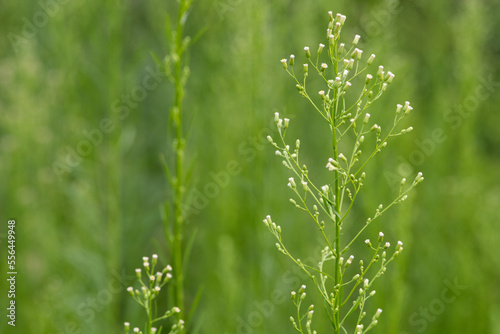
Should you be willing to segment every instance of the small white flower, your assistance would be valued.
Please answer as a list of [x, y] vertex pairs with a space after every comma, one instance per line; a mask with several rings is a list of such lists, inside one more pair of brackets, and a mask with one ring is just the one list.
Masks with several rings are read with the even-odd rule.
[[376, 54], [371, 54], [371, 55], [367, 61], [367, 64], [370, 65], [372, 64], [376, 56], [374, 55]]
[[357, 45], [359, 41], [361, 36], [359, 35], [355, 35], [355, 36], [352, 43], [353, 45]]
[[363, 121], [365, 125], [367, 122], [368, 122], [371, 115], [368, 113], [366, 113]]

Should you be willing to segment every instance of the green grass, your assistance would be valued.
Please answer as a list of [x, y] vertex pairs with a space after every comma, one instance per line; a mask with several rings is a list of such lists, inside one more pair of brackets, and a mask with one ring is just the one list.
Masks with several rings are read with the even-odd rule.
[[[67, 145], [74, 148], [86, 137], [81, 132], [97, 128], [104, 117], [113, 117], [112, 102], [133, 90], [155, 64], [149, 53], [163, 54], [167, 48], [164, 30], [165, 15], [175, 9], [175, 4], [160, 2], [89, 2], [66, 2], [19, 54], [13, 51], [6, 34], [22, 30], [22, 17], [31, 18], [40, 8], [37, 2], [4, 4], [0, 16], [0, 198], [0, 234], [6, 234], [7, 219], [17, 220], [18, 284], [16, 329], [0, 322], [0, 333], [101, 333], [122, 333], [123, 321], [141, 322], [142, 312], [126, 292], [143, 257], [157, 252], [161, 260], [171, 258], [171, 249], [165, 244], [159, 207], [167, 199], [167, 186], [159, 155], [172, 147], [167, 141], [168, 110], [173, 103], [172, 86], [165, 80], [147, 95], [85, 159], [60, 182], [51, 165], [65, 158]], [[207, 31], [189, 52], [191, 75], [186, 87], [185, 124], [189, 137], [185, 153], [195, 159], [192, 186], [201, 190], [233, 160], [241, 167], [199, 213], [191, 217], [184, 233], [197, 235], [185, 274], [185, 302], [191, 306], [201, 286], [203, 298], [193, 317], [192, 333], [278, 333], [294, 331], [288, 319], [294, 308], [287, 298], [298, 282], [285, 258], [280, 257], [261, 219], [270, 212], [286, 221], [289, 239], [300, 247], [302, 238], [314, 238], [314, 231], [305, 230], [292, 212], [283, 183], [286, 175], [260, 131], [274, 129], [269, 117], [277, 111], [288, 116], [297, 127], [297, 135], [303, 142], [306, 162], [325, 152], [316, 131], [322, 126], [321, 120], [293, 90], [278, 60], [308, 44], [316, 46], [324, 32], [324, 13], [329, 10], [345, 13], [352, 24], [345, 34], [366, 36], [366, 27], [388, 4], [357, 1], [303, 3], [286, 1], [220, 1], [231, 6], [221, 19], [212, 2], [195, 1], [185, 32], [192, 36], [205, 27]], [[467, 99], [490, 73], [497, 82], [500, 7], [490, 1], [434, 2], [400, 1], [400, 11], [379, 27], [381, 31], [360, 42], [361, 48], [377, 54], [378, 63], [390, 64], [398, 82], [387, 94], [385, 100], [412, 100], [414, 132], [374, 161], [366, 174], [376, 175], [381, 170], [392, 169], [398, 177], [405, 176], [412, 153], [423, 149], [417, 144], [440, 128], [448, 138], [411, 168], [411, 172], [422, 171], [427, 178], [405, 205], [385, 217], [384, 225], [374, 227], [374, 234], [382, 227], [388, 239], [402, 238], [406, 249], [378, 284], [374, 303], [384, 310], [374, 333], [420, 333], [438, 333], [497, 333], [500, 298], [496, 288], [500, 274], [497, 249], [498, 193], [498, 86], [455, 128], [444, 116]], [[367, 180], [365, 199], [354, 215], [361, 218], [394, 190], [384, 176]], [[466, 288], [440, 311], [441, 291], [456, 278]], [[118, 284], [112, 270], [128, 273], [127, 284]], [[382, 117], [390, 112], [380, 103], [372, 113]], [[0, 301], [6, 306], [6, 281], [2, 279]], [[428, 319], [420, 313], [422, 308], [436, 307]], [[166, 298], [159, 303], [163, 310], [172, 305]], [[318, 332], [326, 332], [327, 323], [317, 323]], [[5, 240], [2, 235], [0, 256], [5, 256]], [[277, 299], [273, 311], [265, 301]], [[110, 283], [118, 288], [107, 298]], [[7, 272], [2, 258], [0, 269]]]

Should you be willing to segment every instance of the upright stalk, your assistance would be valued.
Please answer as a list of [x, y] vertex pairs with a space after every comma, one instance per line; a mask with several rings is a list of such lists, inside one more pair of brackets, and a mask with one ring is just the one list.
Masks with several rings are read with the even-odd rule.
[[[333, 215], [335, 227], [335, 240], [334, 244], [335, 250], [335, 268], [334, 285], [338, 287], [340, 293], [341, 281], [340, 272], [341, 268], [340, 257], [341, 252], [340, 235], [341, 214], [340, 209], [340, 186], [339, 173], [336, 169], [334, 173], [335, 180], [334, 185], [334, 212], [340, 213], [337, 215]], [[333, 157], [338, 157], [338, 146], [336, 133], [337, 119], [337, 113], [338, 103], [332, 103], [331, 120]], [[334, 327], [335, 333], [340, 333], [340, 313], [341, 295], [338, 293], [332, 309], [334, 320]], [[336, 58], [337, 50], [336, 43], [333, 46], [333, 54], [331, 54], [331, 58], [333, 61], [334, 72], [337, 77], [338, 73], [338, 61]], [[334, 90], [333, 95], [333, 101], [338, 101], [338, 90]]]
[[[167, 75], [174, 85], [174, 103], [171, 109], [171, 115], [173, 122], [173, 129], [175, 133], [175, 138], [173, 143], [175, 160], [173, 177], [169, 180], [173, 188], [173, 206], [174, 210], [173, 225], [173, 240], [170, 236], [170, 230], [166, 229], [165, 232], [168, 240], [172, 240], [172, 261], [176, 278], [174, 286], [174, 303], [179, 307], [181, 311], [179, 315], [182, 320], [185, 316], [184, 287], [183, 256], [183, 230], [184, 222], [183, 207], [186, 184], [184, 172], [185, 137], [183, 127], [183, 100], [186, 80], [188, 76], [188, 71], [184, 57], [185, 52], [190, 39], [183, 36], [187, 13], [192, 4], [192, 0], [180, 0], [177, 17], [172, 35], [171, 48], [170, 54], [166, 57], [165, 68]], [[185, 332], [182, 328], [181, 333]]]

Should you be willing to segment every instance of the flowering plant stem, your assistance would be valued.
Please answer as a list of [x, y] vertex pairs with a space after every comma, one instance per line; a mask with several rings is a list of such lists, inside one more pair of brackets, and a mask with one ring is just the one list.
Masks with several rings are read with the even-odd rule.
[[[167, 311], [161, 316], [156, 316], [156, 309], [155, 300], [158, 296], [161, 290], [172, 278], [172, 268], [169, 264], [160, 272], [155, 273], [155, 269], [159, 255], [153, 254], [150, 262], [149, 257], [143, 257], [143, 264], [145, 271], [146, 283], [142, 278], [143, 270], [140, 268], [136, 269], [136, 273], [137, 279], [141, 286], [139, 290], [129, 286], [127, 290], [135, 301], [144, 309], [147, 317], [145, 325], [145, 330], [143, 333], [138, 326], [133, 328], [133, 333], [148, 334], [160, 334], [162, 330], [162, 325], [158, 328], [153, 326], [155, 323], [181, 313], [181, 309], [176, 306]], [[170, 327], [169, 334], [174, 334], [181, 333], [184, 329], [184, 321], [180, 319]], [[124, 326], [125, 334], [129, 334], [130, 328], [130, 323], [125, 321]]]
[[[180, 317], [184, 319], [185, 302], [184, 297], [184, 258], [183, 231], [185, 222], [183, 209], [184, 205], [184, 198], [187, 180], [184, 171], [185, 144], [186, 140], [183, 127], [183, 100], [185, 93], [185, 87], [189, 72], [185, 55], [191, 41], [190, 36], [184, 36], [185, 23], [193, 0], [179, 0], [177, 16], [172, 29], [170, 20], [167, 19], [166, 29], [170, 47], [170, 52], [161, 63], [167, 77], [174, 87], [174, 102], [170, 114], [171, 119], [169, 127], [174, 133], [173, 145], [174, 155], [173, 167], [163, 158], [164, 169], [171, 188], [173, 203], [167, 201], [164, 206], [164, 230], [166, 238], [172, 248], [172, 263], [177, 276], [173, 286], [174, 294], [174, 301], [181, 311]], [[184, 334], [184, 327], [179, 331]], [[173, 211], [172, 216], [168, 213]]]
[[[309, 174], [307, 166], [299, 161], [300, 140], [296, 140], [294, 151], [287, 143], [286, 135], [290, 120], [275, 114], [275, 120], [280, 138], [277, 143], [270, 135], [268, 139], [276, 149], [276, 154], [282, 158], [284, 166], [292, 172], [288, 185], [295, 195], [290, 201], [295, 207], [305, 212], [312, 218], [323, 240], [321, 260], [316, 264], [304, 263], [287, 249], [281, 235], [281, 227], [268, 216], [263, 221], [276, 238], [278, 250], [287, 256], [309, 276], [322, 298], [334, 333], [347, 333], [354, 322], [353, 333], [366, 333], [376, 325], [382, 310], [378, 309], [367, 324], [363, 321], [366, 315], [365, 302], [376, 293], [372, 288], [373, 282], [385, 272], [387, 266], [403, 251], [402, 242], [398, 241], [390, 256], [386, 255], [391, 246], [389, 242], [383, 242], [384, 234], [380, 231], [377, 243], [374, 247], [369, 239], [364, 240], [371, 254], [361, 257], [358, 270], [349, 267], [354, 259], [352, 253], [345, 261], [344, 256], [372, 222], [396, 204], [403, 202], [407, 197], [407, 193], [424, 179], [419, 172], [410, 186], [405, 186], [407, 179], [402, 179], [398, 195], [387, 205], [380, 204], [373, 215], [356, 228], [353, 236], [343, 234], [343, 225], [351, 222], [346, 219], [353, 208], [366, 176], [365, 166], [388, 145], [389, 139], [410, 132], [412, 127], [398, 130], [400, 122], [412, 109], [408, 101], [403, 105], [398, 104], [392, 124], [388, 132], [382, 132], [381, 126], [371, 122], [370, 114], [365, 111], [384, 93], [396, 76], [391, 72], [385, 72], [383, 66], [379, 66], [375, 75], [367, 74], [363, 80], [360, 75], [369, 69], [376, 55], [371, 55], [363, 65], [361, 61], [363, 51], [357, 48], [360, 36], [356, 35], [349, 50], [339, 39], [346, 17], [340, 14], [335, 16], [329, 11], [330, 20], [327, 31], [328, 44], [325, 62], [319, 63], [326, 45], [320, 43], [315, 61], [308, 46], [304, 48], [307, 63], [302, 66], [303, 76], [299, 79], [294, 70], [295, 56], [281, 60], [284, 68], [295, 81], [299, 94], [303, 96], [329, 125], [333, 158], [329, 158], [326, 167], [332, 174], [324, 186], [317, 186]], [[302, 285], [298, 292], [292, 290], [292, 298], [298, 313], [290, 318], [293, 326], [300, 333], [317, 333], [311, 330], [314, 308], [313, 303], [304, 314], [301, 308], [306, 295], [306, 286]], [[309, 67], [317, 74], [325, 89], [319, 91], [319, 98], [313, 98], [308, 90]], [[353, 90], [351, 82], [361, 81], [362, 87], [353, 99], [346, 96]], [[345, 136], [352, 136], [354, 145], [350, 148], [342, 141]], [[355, 320], [345, 321], [357, 313]], [[365, 268], [364, 258], [369, 261]], [[348, 300], [353, 303], [349, 308]]]

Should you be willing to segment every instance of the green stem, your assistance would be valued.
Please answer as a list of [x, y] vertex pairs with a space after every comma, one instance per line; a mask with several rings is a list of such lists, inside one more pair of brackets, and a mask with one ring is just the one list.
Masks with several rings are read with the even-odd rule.
[[173, 181], [174, 187], [174, 209], [173, 242], [172, 248], [173, 257], [172, 261], [176, 279], [174, 287], [174, 298], [175, 304], [181, 311], [179, 315], [181, 319], [184, 319], [185, 312], [184, 291], [183, 252], [183, 231], [184, 219], [182, 210], [185, 185], [184, 178], [184, 157], [185, 139], [183, 131], [183, 103], [185, 80], [183, 55], [185, 48], [183, 44], [183, 39], [184, 17], [191, 4], [191, 0], [180, 0], [179, 5], [179, 9], [176, 22], [175, 31], [171, 54], [174, 64], [173, 76], [175, 88], [174, 97], [174, 104], [172, 110], [174, 123], [175, 139], [174, 150], [175, 148], [175, 176]]
[[[338, 215], [334, 215], [335, 231], [336, 229], [335, 240], [335, 255], [336, 253], [335, 262], [335, 279], [334, 286], [338, 286], [338, 290], [333, 307], [334, 325], [334, 329], [335, 333], [340, 333], [340, 313], [341, 289], [340, 256], [341, 249], [340, 238], [340, 185], [340, 176], [338, 170], [335, 170], [334, 209], [335, 212], [339, 213]], [[334, 92], [333, 101], [332, 105], [333, 109], [331, 113], [332, 135], [332, 144], [334, 159], [338, 159], [338, 148], [336, 134], [336, 126], [338, 107], [338, 100], [339, 98], [338, 91], [337, 88]], [[336, 49], [335, 45], [334, 50], [333, 60], [335, 77], [338, 73], [338, 63], [335, 59]]]

